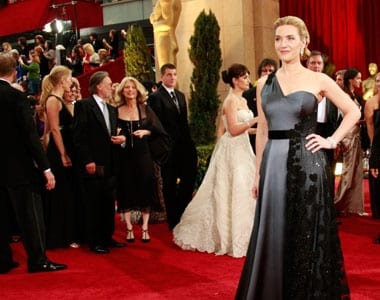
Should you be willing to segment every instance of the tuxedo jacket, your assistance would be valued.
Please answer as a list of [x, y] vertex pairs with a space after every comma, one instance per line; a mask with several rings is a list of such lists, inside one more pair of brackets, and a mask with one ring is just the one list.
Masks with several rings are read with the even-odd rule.
[[[76, 102], [74, 106], [74, 121], [73, 125], [74, 131], [74, 143], [79, 159], [80, 166], [84, 168], [87, 163], [95, 162], [97, 166], [104, 166], [104, 175], [112, 175], [115, 173], [116, 155], [116, 149], [121, 145], [115, 145], [111, 142], [111, 138], [106, 125], [103, 114], [94, 98], [91, 95], [90, 97]], [[116, 135], [117, 123], [117, 109], [111, 105], [107, 104], [109, 115], [111, 130], [111, 135]]]
[[331, 136], [335, 131], [339, 125], [338, 114], [338, 110], [336, 106], [328, 99], [326, 97], [326, 118], [327, 128], [325, 134], [324, 132], [325, 137]]
[[38, 168], [42, 176], [42, 171], [49, 168], [49, 163], [41, 144], [33, 117], [32, 110], [26, 97], [26, 95], [10, 86], [8, 82], [0, 80], [0, 135], [2, 140], [2, 144], [0, 152], [2, 159], [0, 171], [0, 186], [12, 186], [34, 184]]
[[[246, 91], [244, 91], [242, 95], [247, 101], [248, 108], [252, 111], [255, 117], [257, 117], [258, 113], [257, 108], [256, 91], [256, 87], [252, 87]], [[255, 127], [257, 127], [256, 125]]]
[[179, 104], [180, 109], [180, 113], [179, 113], [175, 104], [173, 101], [171, 96], [163, 86], [160, 86], [156, 92], [152, 93], [149, 97], [148, 102], [150, 106], [154, 111], [158, 117], [167, 133], [169, 134], [172, 140], [174, 149], [179, 147], [183, 148], [194, 147], [194, 144], [191, 137], [188, 122], [188, 118], [187, 105], [184, 94], [178, 90], [174, 90]]

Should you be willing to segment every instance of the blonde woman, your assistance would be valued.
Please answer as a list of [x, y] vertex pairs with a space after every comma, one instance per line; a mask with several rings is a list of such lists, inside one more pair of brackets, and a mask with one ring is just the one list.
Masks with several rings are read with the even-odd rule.
[[11, 45], [9, 42], [3, 42], [2, 45], [2, 51], [0, 53], [4, 55], [11, 55], [12, 46]]
[[[259, 79], [257, 86], [258, 124], [256, 142], [257, 174], [254, 192], [258, 196], [254, 227], [245, 263], [235, 299], [303, 299], [348, 299], [349, 291], [344, 270], [343, 258], [338, 235], [333, 198], [328, 176], [327, 158], [323, 149], [333, 149], [345, 136], [360, 117], [359, 109], [334, 81], [324, 73], [310, 71], [302, 65], [301, 58], [308, 53], [309, 33], [303, 21], [297, 17], [287, 16], [276, 20], [274, 24], [274, 46], [282, 65], [277, 72]], [[330, 99], [344, 114], [343, 120], [335, 132], [327, 139], [315, 134], [318, 102], [324, 97]]]
[[99, 54], [95, 52], [94, 48], [91, 43], [87, 43], [83, 45], [83, 50], [85, 51], [85, 55], [83, 58], [83, 71], [86, 72], [90, 71], [91, 70], [95, 67], [99, 66], [100, 62]]
[[72, 162], [74, 149], [73, 148], [72, 125], [73, 119], [72, 110], [68, 108], [63, 98], [65, 93], [69, 92], [72, 84], [71, 70], [63, 66], [54, 66], [49, 74], [44, 79], [42, 85], [41, 103], [45, 109], [46, 118], [45, 129], [45, 138], [44, 140], [47, 153], [53, 171], [56, 176], [57, 182], [55, 189], [47, 193], [45, 205], [47, 242], [47, 248], [56, 248], [67, 247], [75, 241], [74, 214], [74, 205], [75, 201]]
[[147, 93], [142, 84], [133, 77], [125, 77], [117, 87], [116, 92], [116, 102], [120, 104], [118, 107], [118, 126], [121, 130], [121, 134], [126, 135], [126, 143], [124, 148], [120, 148], [120, 166], [118, 174], [117, 194], [118, 208], [119, 212], [124, 214], [124, 219], [126, 223], [126, 238], [127, 242], [135, 242], [135, 237], [131, 220], [131, 211], [141, 211], [142, 215], [142, 230], [141, 241], [146, 243], [150, 241], [150, 237], [148, 229], [149, 218], [151, 210], [160, 208], [158, 196], [156, 188], [156, 180], [153, 162], [153, 158], [149, 146], [149, 140], [153, 139], [162, 135], [167, 136], [163, 129], [161, 124], [156, 116], [150, 107], [146, 105]]

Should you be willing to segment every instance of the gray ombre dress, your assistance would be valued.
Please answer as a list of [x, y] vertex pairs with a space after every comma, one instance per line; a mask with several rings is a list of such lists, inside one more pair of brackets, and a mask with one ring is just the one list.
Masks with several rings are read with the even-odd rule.
[[284, 96], [276, 77], [273, 73], [268, 79], [262, 90], [262, 106], [268, 122], [268, 141], [264, 151], [260, 171], [259, 193], [253, 231], [235, 299], [265, 300], [298, 299], [302, 300], [313, 299], [349, 299], [349, 291], [344, 270], [343, 257], [338, 236], [333, 199], [328, 179], [329, 174], [324, 151], [313, 153], [305, 148], [306, 141], [305, 137], [309, 134], [315, 132], [317, 101], [315, 95], [306, 91], [297, 91]]

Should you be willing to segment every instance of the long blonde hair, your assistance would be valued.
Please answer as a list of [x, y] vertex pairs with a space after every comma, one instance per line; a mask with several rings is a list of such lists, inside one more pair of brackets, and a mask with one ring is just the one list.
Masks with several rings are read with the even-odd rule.
[[309, 57], [311, 52], [308, 48], [308, 46], [310, 42], [310, 35], [308, 30], [303, 20], [297, 17], [293, 16], [287, 16], [279, 18], [273, 24], [274, 31], [279, 27], [283, 25], [291, 25], [297, 28], [301, 39], [305, 41], [305, 48], [304, 48], [302, 53], [300, 53], [301, 59], [301, 60], [305, 60]]
[[137, 91], [137, 96], [136, 98], [137, 104], [143, 104], [146, 102], [148, 93], [144, 86], [135, 78], [126, 76], [128, 77], [124, 77], [120, 84], [118, 86], [116, 90], [115, 101], [117, 105], [120, 105], [125, 104], [125, 98], [123, 94], [123, 89], [126, 83], [128, 82], [132, 82], [135, 84]]
[[71, 70], [65, 66], [58, 65], [53, 67], [49, 74], [44, 77], [42, 81], [42, 89], [40, 101], [42, 106], [45, 107], [46, 101], [49, 96], [54, 88], [55, 87], [60, 83], [60, 81], [63, 77], [67, 77], [71, 75]]

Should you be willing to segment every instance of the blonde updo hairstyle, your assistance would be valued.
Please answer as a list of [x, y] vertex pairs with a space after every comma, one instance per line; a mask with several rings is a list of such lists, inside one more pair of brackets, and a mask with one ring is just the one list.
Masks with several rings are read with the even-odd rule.
[[51, 95], [52, 90], [59, 84], [62, 78], [71, 76], [72, 72], [70, 69], [65, 66], [64, 66], [58, 65], [60, 66], [55, 66], [51, 69], [50, 73], [43, 78], [42, 83], [42, 89], [40, 101], [43, 107], [44, 106], [45, 107], [46, 102], [47, 98]]
[[123, 92], [124, 86], [125, 86], [127, 82], [132, 82], [135, 84], [137, 91], [137, 96], [136, 98], [137, 104], [143, 104], [146, 102], [148, 93], [144, 86], [135, 78], [133, 77], [124, 77], [123, 79], [117, 87], [116, 91], [115, 100], [116, 104], [118, 105], [122, 105], [126, 103], [125, 96], [124, 98]]
[[278, 18], [274, 23], [273, 28], [274, 26], [274, 31], [279, 27], [283, 25], [291, 25], [297, 28], [301, 39], [305, 41], [305, 48], [300, 52], [300, 56], [301, 60], [305, 60], [309, 57], [311, 52], [308, 48], [308, 46], [310, 42], [310, 36], [307, 28], [303, 20], [297, 17], [293, 16], [286, 16], [284, 17]]

